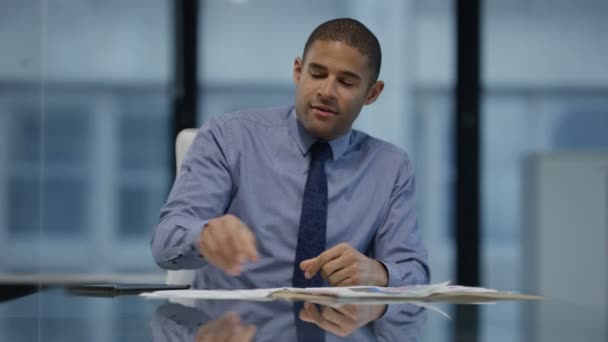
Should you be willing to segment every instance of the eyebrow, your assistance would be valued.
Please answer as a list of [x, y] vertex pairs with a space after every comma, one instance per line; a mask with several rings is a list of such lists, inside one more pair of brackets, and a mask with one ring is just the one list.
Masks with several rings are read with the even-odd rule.
[[[361, 76], [351, 71], [346, 70], [338, 72], [341, 74], [355, 79], [356, 79], [360, 81], [362, 80]], [[310, 62], [309, 64], [309, 68], [321, 70], [325, 71], [328, 69], [325, 66], [314, 62]]]

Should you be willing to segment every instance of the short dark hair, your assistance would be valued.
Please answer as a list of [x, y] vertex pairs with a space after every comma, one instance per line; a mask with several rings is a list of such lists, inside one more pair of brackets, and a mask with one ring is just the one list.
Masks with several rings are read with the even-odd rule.
[[362, 54], [369, 58], [369, 65], [372, 70], [372, 82], [375, 82], [378, 78], [380, 70], [382, 54], [379, 42], [375, 35], [364, 25], [360, 22], [351, 18], [338, 18], [323, 23], [316, 28], [311, 34], [306, 42], [303, 53], [304, 60], [310, 47], [316, 40], [333, 41], [340, 41], [356, 49]]

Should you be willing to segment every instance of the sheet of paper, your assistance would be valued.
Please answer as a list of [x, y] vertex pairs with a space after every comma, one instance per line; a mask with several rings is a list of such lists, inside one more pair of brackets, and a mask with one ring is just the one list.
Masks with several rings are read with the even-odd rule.
[[375, 300], [388, 302], [404, 301], [438, 301], [463, 303], [467, 302], [471, 303], [486, 302], [496, 300], [537, 300], [543, 297], [523, 295], [509, 292], [501, 292], [491, 289], [475, 287], [453, 286], [446, 282], [437, 284], [396, 287], [380, 287], [366, 286], [344, 287], [302, 288], [293, 288], [289, 287], [243, 290], [181, 290], [159, 291], [140, 294], [144, 297], [162, 299], [216, 299], [239, 300], [272, 300], [276, 299], [317, 301], [321, 300], [334, 301], [345, 301], [362, 300], [371, 301]]
[[317, 295], [326, 295], [344, 298], [386, 298], [397, 297], [420, 298], [426, 297], [433, 294], [442, 291], [450, 291], [447, 289], [449, 282], [427, 285], [421, 285], [398, 287], [385, 287], [363, 286], [341, 287], [306, 288], [302, 289], [296, 288], [284, 288], [281, 290], [288, 292]]
[[450, 285], [451, 286], [446, 286], [436, 290], [435, 293], [487, 293], [498, 292], [497, 290], [478, 287], [468, 287], [464, 286]]
[[317, 295], [345, 298], [374, 298], [397, 297], [406, 294], [410, 297], [414, 297], [421, 298], [429, 295], [443, 288], [447, 283], [440, 284], [415, 286], [399, 288], [390, 288], [363, 286], [347, 287], [298, 288], [287, 287], [281, 288], [250, 289], [246, 290], [176, 290], [158, 291], [140, 294], [142, 296], [152, 298], [165, 298], [214, 299], [261, 299], [270, 298], [272, 294], [280, 292], [285, 293]]
[[266, 288], [264, 289], [236, 290], [179, 290], [159, 291], [144, 293], [140, 295], [148, 298], [165, 299], [181, 298], [188, 299], [232, 299], [236, 300], [240, 299], [247, 300], [274, 300], [269, 296], [281, 288]]

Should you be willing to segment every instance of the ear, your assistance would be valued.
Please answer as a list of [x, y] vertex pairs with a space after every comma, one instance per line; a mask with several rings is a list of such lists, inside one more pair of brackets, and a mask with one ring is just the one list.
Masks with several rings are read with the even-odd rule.
[[371, 86], [367, 93], [364, 103], [366, 105], [372, 104], [373, 103], [378, 99], [384, 88], [384, 82], [380, 80], [378, 80]]
[[301, 58], [300, 57], [296, 57], [294, 61], [293, 74], [293, 79], [295, 84], [297, 85], [297, 84], [300, 79], [302, 71], [303, 66], [303, 62]]

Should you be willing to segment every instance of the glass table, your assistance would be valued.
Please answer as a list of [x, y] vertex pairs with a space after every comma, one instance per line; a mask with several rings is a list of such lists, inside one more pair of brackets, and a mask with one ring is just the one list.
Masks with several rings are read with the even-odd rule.
[[[34, 286], [13, 286], [1, 286], [0, 307], [0, 340], [5, 341], [264, 341], [293, 341], [304, 340], [340, 341], [526, 341], [608, 341], [606, 314], [602, 309], [582, 307], [573, 303], [549, 299], [536, 302], [502, 302], [480, 305], [459, 305], [444, 303], [433, 303], [433, 308], [424, 308], [414, 304], [366, 305], [346, 305], [338, 308], [299, 302], [295, 303], [281, 300], [258, 302], [251, 301], [199, 300], [186, 305], [162, 300], [153, 300], [135, 296], [99, 297], [75, 295], [59, 287], [41, 289]], [[516, 311], [515, 315], [501, 314]], [[450, 316], [446, 318], [439, 310]]]

